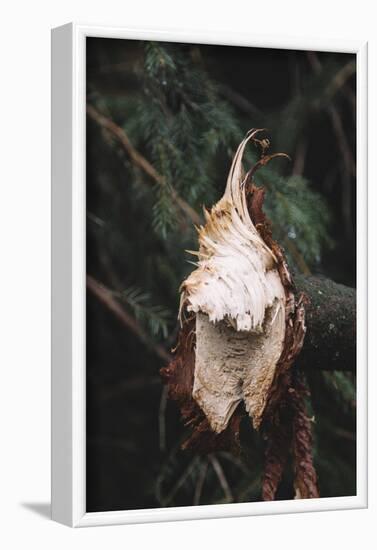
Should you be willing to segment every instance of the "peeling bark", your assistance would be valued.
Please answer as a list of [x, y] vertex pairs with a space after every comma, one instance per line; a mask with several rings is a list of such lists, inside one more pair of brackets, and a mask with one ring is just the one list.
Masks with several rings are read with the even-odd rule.
[[292, 448], [294, 475], [294, 479], [295, 499], [319, 498], [319, 492], [316, 473], [313, 462], [312, 451], [312, 436], [311, 423], [306, 411], [305, 398], [309, 393], [302, 380], [297, 377], [291, 392], [291, 404], [293, 412], [292, 439]]
[[264, 426], [265, 450], [265, 460], [262, 484], [262, 500], [274, 500], [287, 464], [288, 460], [292, 458], [294, 481], [295, 499], [319, 498], [319, 492], [316, 472], [313, 461], [312, 450], [312, 435], [311, 422], [307, 414], [305, 399], [310, 394], [296, 368], [291, 377], [291, 383], [279, 403], [274, 419]]
[[[275, 388], [281, 371], [290, 367], [295, 353], [299, 351], [299, 346], [294, 347], [296, 332], [293, 336], [297, 311], [290, 274], [282, 251], [273, 239], [269, 224], [262, 210], [264, 193], [252, 184], [252, 175], [258, 166], [263, 166], [272, 157], [263, 157], [245, 177], [242, 170], [242, 158], [245, 146], [257, 134], [255, 130], [249, 134], [239, 146], [231, 167], [224, 196], [209, 212], [205, 212], [206, 224], [199, 229], [199, 247], [197, 268], [182, 284], [181, 305], [180, 312], [183, 319], [185, 311], [196, 314], [196, 340], [193, 397], [205, 415], [213, 431], [220, 433], [226, 428], [231, 417], [238, 404], [243, 401], [256, 429], [261, 425], [266, 406], [271, 400], [271, 388]], [[296, 334], [304, 335], [304, 319], [302, 314], [302, 331]]]
[[241, 411], [236, 410], [230, 420], [225, 430], [220, 434], [213, 431], [204, 413], [193, 398], [193, 392], [195, 361], [195, 344], [196, 340], [195, 325], [195, 316], [192, 315], [186, 319], [180, 332], [177, 345], [174, 351], [174, 358], [168, 365], [160, 371], [163, 378], [168, 385], [169, 397], [177, 402], [185, 425], [191, 428], [191, 434], [183, 444], [181, 448], [194, 450], [201, 453], [206, 453], [223, 450], [233, 451], [235, 453], [239, 453], [239, 426], [242, 415]]
[[[305, 300], [300, 296], [296, 302], [291, 276], [282, 250], [273, 239], [269, 222], [263, 212], [264, 191], [253, 184], [253, 173], [276, 155], [264, 156], [268, 141], [258, 141], [254, 130], [241, 143], [235, 155], [228, 177], [224, 196], [209, 212], [205, 212], [206, 224], [198, 230], [199, 252], [191, 252], [198, 256], [197, 269], [182, 283], [180, 313], [182, 329], [174, 360], [162, 372], [168, 383], [170, 396], [179, 402], [183, 417], [193, 428], [193, 435], [199, 426], [205, 426], [202, 414], [212, 431], [219, 434], [226, 429], [239, 404], [243, 402], [255, 428], [259, 429], [265, 415], [270, 417], [291, 379], [286, 374], [300, 350], [305, 333], [304, 310]], [[251, 139], [262, 146], [262, 157], [245, 176], [242, 167], [242, 157], [246, 145]]]
[[278, 418], [279, 422], [270, 427], [268, 434], [265, 434], [265, 455], [264, 470], [262, 482], [262, 496], [263, 500], [268, 501], [274, 500], [285, 469], [287, 464], [291, 448], [292, 436], [292, 411], [286, 402], [280, 407]]

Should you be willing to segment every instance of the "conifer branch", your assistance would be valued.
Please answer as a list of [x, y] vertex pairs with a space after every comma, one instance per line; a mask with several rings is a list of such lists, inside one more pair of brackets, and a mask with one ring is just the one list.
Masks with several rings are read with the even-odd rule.
[[132, 332], [150, 349], [154, 351], [159, 358], [166, 362], [170, 360], [170, 354], [160, 345], [155, 343], [151, 340], [146, 332], [140, 325], [114, 298], [112, 292], [90, 275], [87, 275], [87, 287], [96, 297], [103, 304]]
[[[100, 126], [112, 134], [122, 146], [128, 154], [132, 162], [148, 175], [153, 180], [160, 185], [164, 185], [164, 179], [162, 175], [158, 173], [151, 163], [135, 149], [125, 131], [112, 120], [101, 113], [91, 105], [87, 105], [87, 114], [92, 119]], [[195, 225], [199, 226], [202, 222], [201, 218], [197, 212], [183, 199], [178, 194], [173, 188], [171, 191], [172, 200], [181, 210]]]

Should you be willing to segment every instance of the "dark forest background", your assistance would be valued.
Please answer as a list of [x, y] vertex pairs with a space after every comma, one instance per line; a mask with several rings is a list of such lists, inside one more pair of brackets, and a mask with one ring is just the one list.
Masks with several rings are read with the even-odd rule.
[[[166, 364], [177, 335], [178, 288], [182, 280], [192, 269], [186, 249], [197, 249], [194, 223], [200, 221], [203, 205], [210, 207], [223, 193], [231, 159], [241, 139], [251, 127], [267, 128], [272, 152], [287, 152], [293, 161], [277, 159], [256, 174], [256, 183], [267, 187], [266, 210], [273, 224], [274, 236], [285, 249], [293, 273], [323, 275], [353, 288], [356, 284], [355, 215], [356, 186], [355, 173], [356, 106], [355, 55], [217, 46], [210, 46], [89, 38], [87, 42], [87, 243], [87, 511], [97, 511], [260, 500], [263, 443], [247, 422], [243, 427], [248, 444], [241, 458], [222, 452], [203, 457], [179, 450], [186, 433], [175, 404], [168, 402], [158, 372]], [[315, 439], [314, 455], [322, 497], [355, 495], [355, 381], [353, 373], [325, 370], [305, 373], [312, 393], [310, 403]], [[278, 498], [291, 498], [289, 472], [280, 489]], [[247, 168], [255, 161], [258, 152], [250, 146], [244, 161]]]

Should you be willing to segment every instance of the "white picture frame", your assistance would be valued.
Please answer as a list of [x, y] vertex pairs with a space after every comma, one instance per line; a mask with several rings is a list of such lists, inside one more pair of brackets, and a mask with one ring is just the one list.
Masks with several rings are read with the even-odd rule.
[[[333, 41], [317, 39], [298, 40], [290, 37], [256, 36], [252, 34], [188, 32], [89, 26], [77, 24], [68, 24], [52, 30], [52, 497], [52, 519], [73, 527], [240, 516], [362, 508], [367, 507], [367, 43], [362, 41]], [[85, 502], [86, 487], [85, 456], [85, 287], [85, 116], [85, 42], [87, 37], [117, 38], [210, 44], [355, 53], [357, 58], [357, 378], [357, 490], [356, 496], [284, 501], [194, 506], [184, 507], [87, 513]]]

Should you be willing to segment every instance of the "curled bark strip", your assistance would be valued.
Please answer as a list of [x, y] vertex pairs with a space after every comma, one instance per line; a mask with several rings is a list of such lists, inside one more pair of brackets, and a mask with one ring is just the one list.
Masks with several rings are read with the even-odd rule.
[[[180, 319], [193, 312], [196, 317], [196, 337], [194, 379], [192, 397], [203, 412], [213, 431], [220, 434], [227, 429], [231, 418], [239, 404], [243, 403], [256, 429], [260, 427], [278, 361], [283, 349], [284, 336], [286, 331], [286, 293], [280, 271], [288, 278], [288, 270], [274, 253], [281, 255], [281, 251], [271, 237], [269, 246], [258, 230], [252, 218], [247, 202], [248, 177], [243, 176], [242, 159], [246, 145], [253, 140], [260, 130], [251, 130], [239, 146], [230, 169], [224, 195], [205, 215], [206, 223], [198, 229], [199, 251], [194, 253], [198, 258], [197, 267], [181, 285]], [[263, 155], [269, 140], [256, 141], [262, 145], [263, 165], [274, 157]]]
[[262, 500], [274, 500], [280, 482], [291, 450], [293, 454], [295, 478], [294, 485], [296, 498], [314, 498], [319, 496], [315, 469], [312, 460], [312, 438], [310, 422], [306, 415], [304, 399], [304, 386], [296, 380], [292, 372], [292, 366], [302, 350], [306, 331], [305, 318], [305, 309], [311, 301], [303, 291], [296, 298], [294, 285], [282, 249], [273, 241], [270, 225], [262, 210], [265, 191], [252, 185], [249, 194], [249, 209], [259, 232], [266, 243], [273, 251], [278, 260], [278, 270], [285, 289], [286, 299], [286, 329], [283, 350], [276, 368], [274, 381], [270, 389], [268, 402], [265, 410], [263, 428], [266, 440], [264, 476], [262, 486]]
[[316, 472], [314, 467], [312, 453], [312, 432], [310, 419], [308, 418], [305, 403], [305, 396], [309, 393], [302, 380], [296, 377], [291, 393], [291, 400], [293, 413], [292, 430], [292, 449], [294, 473], [295, 499], [319, 498], [319, 492]]
[[242, 414], [238, 409], [234, 412], [226, 429], [219, 434], [212, 430], [208, 421], [203, 412], [192, 397], [194, 380], [195, 360], [195, 344], [196, 340], [195, 329], [195, 315], [190, 315], [183, 323], [179, 336], [178, 343], [174, 351], [174, 358], [168, 365], [160, 370], [161, 376], [168, 385], [169, 391], [168, 396], [177, 402], [185, 425], [191, 428], [191, 434], [183, 443], [182, 448], [204, 453], [208, 453], [223, 450], [230, 450], [236, 454], [240, 451], [239, 438], [239, 427]]
[[[289, 156], [287, 154], [283, 153], [277, 153], [270, 155], [264, 155], [264, 153], [263, 153], [261, 158], [248, 173], [246, 177], [247, 180], [251, 179], [258, 169], [264, 166], [271, 160], [274, 158], [280, 157], [285, 158], [289, 160], [291, 160]], [[259, 142], [261, 141], [259, 140], [254, 140]], [[266, 145], [263, 146], [266, 147]]]
[[265, 190], [251, 183], [247, 192], [247, 202], [251, 218], [264, 241], [273, 252], [277, 260], [277, 267], [285, 292], [285, 335], [283, 349], [276, 368], [274, 380], [271, 386], [264, 416], [265, 420], [273, 416], [274, 411], [289, 387], [291, 378], [289, 370], [298, 356], [303, 346], [306, 331], [305, 320], [305, 307], [310, 303], [306, 293], [300, 293], [296, 300], [295, 293], [295, 287], [282, 249], [273, 239], [271, 225], [262, 209], [265, 195]]
[[286, 395], [291, 385], [291, 368], [302, 348], [306, 332], [305, 319], [305, 305], [308, 301], [307, 295], [301, 293], [297, 302], [293, 302], [292, 309], [286, 312], [287, 316], [286, 330], [284, 348], [281, 356], [279, 360], [276, 375], [271, 390], [265, 413], [266, 423], [272, 421], [275, 413], [279, 414], [278, 405]]
[[295, 499], [319, 498], [319, 492], [316, 471], [313, 462], [312, 449], [313, 443], [311, 422], [307, 415], [305, 399], [309, 394], [303, 381], [296, 370], [292, 373], [290, 385], [281, 399], [274, 423], [270, 424], [265, 434], [266, 441], [264, 473], [262, 485], [262, 500], [274, 500], [285, 468], [290, 454], [292, 456], [294, 476]]
[[191, 415], [190, 411], [191, 407], [187, 407], [182, 410], [191, 399], [194, 375], [195, 363], [195, 316], [191, 315], [184, 323], [179, 334], [177, 346], [174, 351], [174, 356], [171, 362], [165, 367], [160, 370], [163, 379], [168, 383], [169, 391], [168, 397], [175, 400], [181, 408], [182, 414], [186, 420], [190, 419]]
[[270, 501], [275, 499], [277, 490], [281, 481], [289, 456], [292, 436], [291, 410], [286, 403], [284, 409], [280, 411], [280, 422], [274, 425], [266, 436], [265, 458], [263, 479], [262, 482], [262, 497], [264, 501]]

